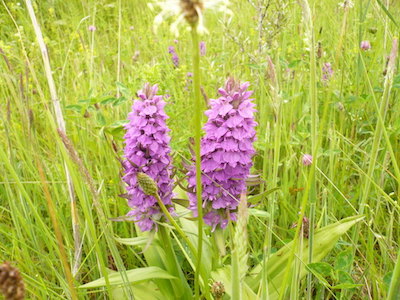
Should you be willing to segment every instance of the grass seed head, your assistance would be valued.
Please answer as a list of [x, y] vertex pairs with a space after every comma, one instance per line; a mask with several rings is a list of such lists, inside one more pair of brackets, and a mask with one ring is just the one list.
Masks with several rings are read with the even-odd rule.
[[6, 300], [19, 300], [24, 299], [25, 293], [25, 289], [23, 281], [21, 276], [17, 268], [13, 267], [9, 262], [4, 262], [0, 267], [0, 290]]

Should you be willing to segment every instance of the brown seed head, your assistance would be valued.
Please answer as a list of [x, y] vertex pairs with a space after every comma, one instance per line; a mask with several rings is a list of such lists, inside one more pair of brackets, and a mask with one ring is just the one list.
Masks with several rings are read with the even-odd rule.
[[0, 290], [6, 300], [20, 300], [24, 299], [25, 291], [24, 284], [21, 276], [17, 268], [11, 266], [9, 262], [5, 262], [4, 264], [0, 265]]
[[203, 4], [201, 0], [181, 0], [180, 3], [181, 9], [185, 18], [189, 24], [194, 25], [198, 22], [199, 18], [199, 14], [203, 9], [204, 8]]
[[213, 283], [211, 287], [211, 292], [213, 296], [216, 300], [220, 299], [224, 296], [225, 292], [225, 289], [223, 283], [217, 281]]

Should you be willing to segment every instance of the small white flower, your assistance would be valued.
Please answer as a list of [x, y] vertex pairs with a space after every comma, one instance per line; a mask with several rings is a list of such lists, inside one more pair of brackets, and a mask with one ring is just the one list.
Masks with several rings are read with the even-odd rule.
[[354, 3], [350, 0], [343, 0], [345, 1], [341, 2], [337, 5], [340, 5], [338, 6], [344, 9], [347, 8], [352, 8], [354, 7]]
[[170, 26], [171, 31], [177, 36], [179, 35], [179, 25], [186, 20], [189, 25], [195, 25], [198, 33], [203, 34], [208, 32], [204, 25], [203, 12], [208, 9], [212, 9], [214, 11], [220, 11], [231, 15], [233, 13], [227, 8], [230, 0], [154, 0], [154, 3], [149, 3], [148, 6], [153, 10], [155, 6], [161, 8], [161, 12], [156, 15], [154, 22], [154, 29], [156, 30], [162, 22], [172, 17], [176, 17], [176, 19]]

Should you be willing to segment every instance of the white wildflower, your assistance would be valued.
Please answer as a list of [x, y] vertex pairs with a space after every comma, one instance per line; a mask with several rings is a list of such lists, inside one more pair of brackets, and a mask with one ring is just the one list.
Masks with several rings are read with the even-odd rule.
[[343, 0], [345, 1], [341, 2], [337, 5], [340, 5], [338, 6], [344, 9], [347, 8], [352, 8], [354, 7], [354, 3], [350, 0]]
[[155, 0], [154, 4], [149, 2], [148, 6], [153, 10], [155, 6], [161, 8], [161, 12], [156, 15], [154, 22], [154, 29], [156, 30], [162, 22], [172, 17], [176, 17], [175, 21], [170, 26], [171, 31], [177, 36], [179, 35], [179, 26], [186, 20], [189, 25], [194, 26], [199, 34], [209, 33], [204, 25], [203, 12], [208, 9], [212, 9], [214, 11], [220, 11], [229, 14], [233, 13], [227, 8], [229, 4], [229, 0]]

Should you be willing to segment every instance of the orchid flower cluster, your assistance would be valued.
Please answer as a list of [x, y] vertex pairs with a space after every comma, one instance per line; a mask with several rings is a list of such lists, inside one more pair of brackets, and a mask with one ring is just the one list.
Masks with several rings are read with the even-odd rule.
[[171, 150], [169, 144], [170, 138], [168, 134], [169, 130], [166, 124], [167, 116], [164, 111], [165, 102], [162, 95], [156, 95], [158, 89], [157, 85], [152, 86], [147, 83], [137, 94], [139, 98], [133, 102], [132, 110], [128, 116], [129, 123], [125, 126], [126, 132], [125, 137], [124, 160], [123, 165], [125, 172], [123, 179], [127, 185], [128, 205], [133, 209], [128, 213], [138, 225], [142, 231], [150, 231], [156, 227], [156, 221], [160, 220], [162, 216], [160, 208], [155, 197], [143, 191], [137, 179], [137, 175], [142, 172], [149, 176], [156, 182], [160, 198], [165, 205], [173, 212], [172, 203], [172, 191], [173, 183], [171, 177], [171, 159], [170, 154]]
[[[236, 220], [236, 209], [238, 205], [240, 194], [246, 190], [246, 179], [249, 175], [252, 164], [252, 157], [255, 151], [252, 144], [255, 139], [255, 127], [257, 123], [254, 120], [254, 104], [250, 98], [252, 92], [247, 90], [249, 83], [240, 84], [231, 78], [226, 81], [225, 88], [219, 89], [220, 98], [210, 100], [210, 109], [205, 112], [209, 119], [203, 128], [206, 133], [201, 143], [201, 162], [203, 193], [204, 222], [209, 225], [215, 230], [217, 226], [225, 228], [229, 220]], [[190, 207], [197, 215], [196, 184], [195, 171], [194, 167], [188, 173], [189, 188], [193, 191], [189, 194]]]
[[[204, 222], [211, 226], [213, 230], [226, 227], [229, 220], [235, 221], [240, 194], [246, 190], [246, 179], [249, 175], [252, 164], [252, 157], [255, 152], [252, 144], [256, 135], [255, 128], [257, 124], [254, 120], [255, 105], [250, 97], [252, 92], [248, 91], [249, 83], [240, 84], [231, 78], [226, 83], [224, 88], [219, 89], [220, 98], [210, 100], [210, 107], [205, 113], [208, 119], [204, 127], [205, 133], [201, 143], [201, 161], [203, 194]], [[162, 95], [157, 95], [157, 85], [152, 86], [147, 83], [138, 93], [128, 117], [129, 122], [126, 126], [124, 157], [123, 163], [125, 174], [123, 179], [127, 185], [128, 204], [132, 210], [128, 213], [143, 231], [157, 230], [157, 222], [164, 218], [155, 196], [145, 192], [138, 181], [138, 174], [145, 174], [152, 178], [157, 185], [159, 198], [173, 214], [172, 199], [173, 180], [171, 174], [170, 138], [168, 134], [169, 130], [166, 124], [167, 115], [164, 110], [165, 102]], [[189, 208], [197, 215], [195, 168], [192, 164], [188, 169]]]
[[[191, 164], [187, 169], [189, 206], [194, 216], [203, 215], [204, 222], [212, 227], [213, 232], [216, 228], [225, 228], [230, 220], [235, 221], [240, 195], [246, 191], [246, 180], [249, 175], [255, 151], [252, 144], [256, 135], [255, 128], [257, 124], [254, 120], [255, 105], [250, 97], [252, 92], [248, 91], [249, 83], [240, 83], [231, 78], [226, 83], [224, 88], [219, 89], [220, 98], [210, 100], [210, 108], [205, 112], [208, 120], [204, 127], [205, 135], [202, 140], [197, 136], [201, 151], [196, 151], [197, 162], [194, 157]], [[168, 129], [166, 122], [167, 116], [164, 110], [165, 102], [162, 95], [157, 95], [157, 86], [146, 84], [143, 90], [138, 92], [139, 99], [135, 100], [128, 118], [129, 122], [126, 126], [124, 157], [123, 165], [125, 170], [124, 180], [127, 185], [128, 204], [133, 209], [128, 213], [143, 231], [157, 230], [157, 223], [166, 218], [172, 222], [169, 212], [173, 214], [172, 197], [173, 184]], [[229, 0], [165, 0], [149, 3], [150, 7], [158, 6], [162, 9], [155, 19], [155, 30], [163, 20], [175, 15], [177, 19], [171, 26], [171, 30], [178, 36], [178, 25], [185, 19], [194, 34], [207, 32], [203, 20], [203, 11], [211, 8], [230, 14], [228, 7]], [[168, 48], [175, 67], [179, 67], [179, 58], [173, 45]], [[201, 186], [196, 186], [196, 162], [201, 171]], [[206, 44], [201, 40], [198, 51], [200, 56], [206, 56]], [[201, 191], [201, 199], [197, 200], [196, 191]], [[197, 212], [201, 206], [205, 214]], [[151, 192], [145, 190], [147, 186], [151, 188]], [[142, 178], [147, 178], [144, 184]]]

